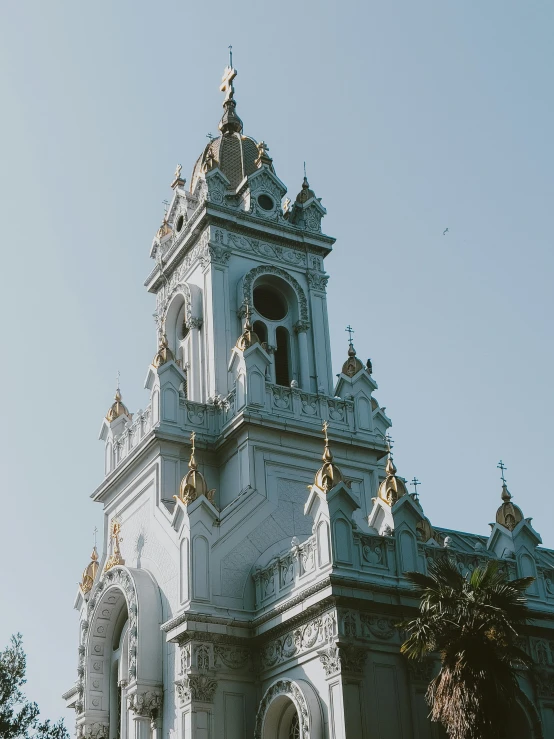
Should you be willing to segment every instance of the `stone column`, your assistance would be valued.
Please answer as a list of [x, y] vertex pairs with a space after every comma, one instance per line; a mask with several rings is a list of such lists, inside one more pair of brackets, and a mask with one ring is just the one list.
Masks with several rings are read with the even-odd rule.
[[311, 392], [310, 383], [309, 360], [307, 332], [309, 329], [309, 323], [298, 321], [294, 327], [297, 334], [298, 340], [299, 363], [300, 387], [307, 392]]
[[202, 366], [200, 340], [200, 331], [202, 324], [202, 319], [192, 317], [187, 321], [187, 326], [191, 332], [190, 339], [190, 355], [187, 382], [189, 399], [198, 403], [202, 402], [202, 385], [201, 370]]
[[[133, 739], [155, 739], [160, 736], [163, 694], [161, 689], [149, 690], [135, 692], [128, 696], [128, 703], [129, 707], [133, 713], [133, 720], [134, 726]], [[154, 723], [156, 724], [156, 731], [154, 735], [152, 731]]]
[[134, 730], [133, 735], [133, 739], [151, 739], [151, 733], [150, 720], [148, 717], [137, 715], [133, 717]]

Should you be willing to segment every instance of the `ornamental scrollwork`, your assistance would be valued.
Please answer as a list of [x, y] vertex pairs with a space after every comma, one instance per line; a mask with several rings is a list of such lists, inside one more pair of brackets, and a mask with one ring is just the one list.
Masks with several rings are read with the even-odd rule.
[[302, 692], [296, 683], [292, 681], [281, 679], [269, 687], [261, 701], [256, 717], [254, 739], [263, 739], [264, 720], [270, 705], [279, 695], [285, 695], [292, 700], [297, 711], [299, 719], [300, 739], [317, 739], [311, 736], [310, 731], [310, 724], [308, 708], [306, 700]]
[[317, 647], [328, 643], [336, 636], [337, 630], [336, 614], [332, 611], [322, 615], [270, 642], [261, 650], [260, 663], [262, 669], [269, 669], [288, 660], [299, 656]]
[[209, 703], [213, 702], [214, 696], [218, 685], [217, 680], [205, 674], [193, 675], [179, 679], [175, 683], [179, 699], [182, 705], [191, 701], [205, 702]]
[[81, 724], [77, 726], [77, 736], [86, 739], [108, 739], [109, 735], [109, 725], [101, 722], [95, 722], [90, 724]]
[[155, 720], [160, 715], [163, 702], [163, 693], [160, 691], [154, 691], [151, 690], [139, 693], [134, 693], [128, 697], [128, 706], [137, 716], [146, 717]]
[[363, 637], [375, 637], [384, 640], [390, 640], [397, 634], [397, 627], [394, 620], [383, 616], [361, 613], [360, 620]]
[[279, 277], [288, 283], [293, 289], [297, 297], [299, 310], [299, 320], [303, 322], [309, 322], [307, 298], [303, 289], [296, 279], [285, 270], [276, 266], [268, 265], [261, 265], [251, 270], [245, 275], [243, 283], [243, 300], [244, 304], [253, 305], [253, 285], [255, 281], [259, 276], [267, 274], [272, 274]]
[[313, 271], [309, 271], [307, 274], [307, 278], [308, 282], [310, 288], [324, 292], [326, 291], [327, 283], [328, 285], [329, 276], [321, 273]]

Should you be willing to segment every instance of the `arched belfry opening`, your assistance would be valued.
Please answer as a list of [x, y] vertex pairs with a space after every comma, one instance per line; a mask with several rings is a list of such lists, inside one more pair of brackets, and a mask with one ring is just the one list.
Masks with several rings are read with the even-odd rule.
[[299, 379], [299, 356], [294, 327], [298, 319], [299, 312], [297, 295], [291, 285], [278, 275], [272, 274], [262, 274], [255, 280], [252, 291], [252, 296], [254, 315], [254, 329], [259, 338], [261, 343], [265, 345], [273, 360], [273, 365], [271, 369], [272, 381], [276, 384], [283, 386], [290, 386], [291, 382]]
[[276, 384], [284, 386], [290, 385], [291, 379], [291, 364], [290, 341], [289, 333], [285, 327], [279, 326], [276, 330], [275, 368]]

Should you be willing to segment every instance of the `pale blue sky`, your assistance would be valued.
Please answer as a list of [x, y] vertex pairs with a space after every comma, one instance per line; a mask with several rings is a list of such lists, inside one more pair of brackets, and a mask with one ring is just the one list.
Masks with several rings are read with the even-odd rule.
[[222, 103], [218, 87], [229, 43], [234, 45], [237, 109], [250, 136], [267, 141], [277, 172], [294, 196], [301, 183], [304, 159], [311, 185], [329, 211], [323, 227], [338, 240], [327, 264], [333, 357], [338, 372], [347, 348], [344, 327], [351, 322], [359, 355], [372, 357], [379, 398], [394, 422], [395, 458], [401, 475], [420, 478], [421, 501], [432, 523], [486, 534], [501, 498], [497, 462], [504, 458], [510, 490], [550, 547], [554, 547], [550, 452], [553, 444], [552, 337], [554, 106], [552, 97], [554, 6], [550, 0], [449, 0], [277, 3], [212, 0], [208, 3], [119, 1], [5, 0], [0, 5], [0, 221], [3, 259], [0, 322], [3, 352], [0, 381], [3, 391], [0, 463], [2, 477], [0, 646], [18, 629], [23, 632], [29, 659], [28, 693], [51, 718], [64, 713], [60, 696], [76, 678], [77, 615], [72, 609], [77, 582], [90, 554], [92, 528], [101, 523], [101, 510], [88, 497], [102, 478], [102, 444], [95, 440], [120, 368], [124, 399], [133, 411], [148, 403], [142, 382], [155, 349], [154, 300], [141, 286], [151, 267], [147, 252], [162, 216], [175, 163], [181, 162], [187, 177], [210, 132], [216, 133]]

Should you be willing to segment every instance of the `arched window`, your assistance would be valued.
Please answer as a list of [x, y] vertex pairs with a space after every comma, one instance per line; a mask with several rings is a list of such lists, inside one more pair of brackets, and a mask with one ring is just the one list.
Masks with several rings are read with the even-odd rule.
[[289, 386], [291, 381], [290, 362], [290, 347], [289, 334], [286, 328], [281, 326], [276, 329], [276, 342], [277, 344], [275, 352], [275, 368], [276, 384], [284, 386]]
[[300, 724], [298, 715], [297, 711], [295, 711], [290, 724], [288, 739], [300, 739]]
[[253, 325], [254, 331], [259, 338], [261, 343], [267, 345], [268, 334], [266, 325], [261, 321], [255, 321]]
[[126, 607], [123, 607], [118, 617], [114, 629], [112, 643], [111, 668], [109, 698], [110, 730], [109, 739], [127, 739], [128, 734], [126, 703], [126, 692], [127, 682], [125, 678], [127, 674], [128, 627], [128, 616]]

